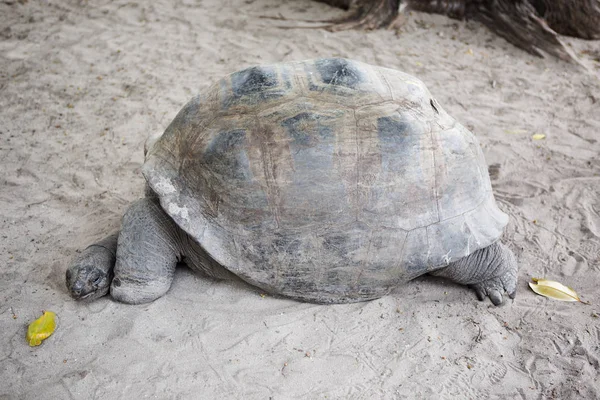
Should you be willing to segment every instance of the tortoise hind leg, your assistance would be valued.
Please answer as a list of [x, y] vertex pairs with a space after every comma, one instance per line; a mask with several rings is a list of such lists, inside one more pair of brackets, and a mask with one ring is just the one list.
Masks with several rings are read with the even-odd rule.
[[483, 300], [487, 295], [494, 305], [500, 305], [503, 300], [503, 294], [506, 290], [510, 298], [514, 298], [516, 294], [518, 265], [515, 257], [512, 251], [501, 242], [497, 241], [491, 245], [482, 249], [478, 250], [470, 255], [448, 265], [429, 274], [436, 276], [444, 277], [461, 284], [468, 285], [474, 289], [479, 300]]
[[137, 304], [150, 302], [164, 295], [170, 287], [173, 279], [176, 266], [181, 257], [181, 250], [179, 229], [175, 223], [162, 209], [155, 198], [144, 198], [133, 203], [128, 209], [123, 217], [121, 231], [119, 236], [114, 277], [110, 290], [111, 296], [115, 299], [124, 303]]

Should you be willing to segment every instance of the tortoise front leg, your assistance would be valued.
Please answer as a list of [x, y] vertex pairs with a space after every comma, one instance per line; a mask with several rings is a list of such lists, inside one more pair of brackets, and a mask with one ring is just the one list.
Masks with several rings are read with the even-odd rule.
[[117, 242], [119, 233], [115, 232], [100, 241], [89, 246], [76, 257], [66, 272], [66, 285], [72, 297], [76, 299], [85, 299], [92, 300], [105, 295], [109, 292], [110, 285], [113, 278], [113, 270], [115, 265], [117, 249]]
[[110, 290], [111, 296], [115, 299], [124, 303], [137, 304], [150, 302], [164, 295], [170, 289], [177, 263], [181, 260], [181, 238], [180, 229], [161, 207], [157, 199], [147, 197], [133, 203], [126, 212], [123, 218], [121, 231], [119, 236], [114, 275]]

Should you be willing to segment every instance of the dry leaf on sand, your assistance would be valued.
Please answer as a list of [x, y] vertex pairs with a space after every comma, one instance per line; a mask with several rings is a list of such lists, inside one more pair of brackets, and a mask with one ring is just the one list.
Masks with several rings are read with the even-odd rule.
[[532, 282], [528, 283], [533, 291], [540, 295], [561, 301], [577, 301], [586, 304], [590, 304], [581, 300], [578, 295], [573, 289], [555, 281], [537, 278], [532, 278]]

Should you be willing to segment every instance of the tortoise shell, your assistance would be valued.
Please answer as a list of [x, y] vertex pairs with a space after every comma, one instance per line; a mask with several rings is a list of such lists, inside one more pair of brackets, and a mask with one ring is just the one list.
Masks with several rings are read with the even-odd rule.
[[401, 72], [346, 59], [332, 58], [252, 67], [226, 76], [192, 99], [148, 150], [142, 172], [168, 214], [217, 262], [246, 281], [272, 293], [315, 302], [351, 302], [381, 297], [400, 283], [442, 267], [498, 240], [509, 218], [495, 205], [485, 161], [476, 137], [443, 110], [419, 79]]

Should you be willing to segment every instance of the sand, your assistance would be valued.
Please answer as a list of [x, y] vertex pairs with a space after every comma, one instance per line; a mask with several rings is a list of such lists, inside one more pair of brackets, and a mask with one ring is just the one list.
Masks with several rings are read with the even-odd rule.
[[[565, 39], [581, 59], [581, 65], [536, 58], [517, 49], [478, 24], [414, 13], [397, 34], [393, 31], [331, 33], [318, 29], [281, 29], [277, 26], [302, 25], [294, 21], [260, 19], [265, 15], [311, 20], [341, 15], [339, 11], [309, 0], [287, 0], [27, 1], [2, 0], [0, 6], [0, 399], [115, 399], [119, 398], [200, 399], [599, 399], [600, 306], [600, 43]], [[77, 250], [117, 228], [124, 209], [144, 190], [140, 169], [146, 136], [161, 132], [190, 97], [225, 74], [255, 64], [338, 55], [405, 71], [421, 78], [443, 107], [478, 136], [489, 164], [497, 203], [511, 218], [503, 239], [517, 254], [520, 264], [518, 296], [499, 307], [477, 301], [472, 290], [440, 279], [420, 277], [376, 301], [346, 305], [322, 306], [273, 297], [247, 285], [206, 279], [181, 268], [168, 295], [150, 304], [134, 306], [117, 303], [107, 297], [92, 303], [74, 302], [65, 289], [64, 272]], [[558, 302], [535, 295], [526, 284], [532, 276], [558, 280], [574, 288], [591, 305]], [[30, 348], [25, 341], [26, 326], [44, 310], [56, 311], [59, 319], [57, 331], [38, 348]], [[543, 140], [532, 140], [535, 133], [547, 135]]]

